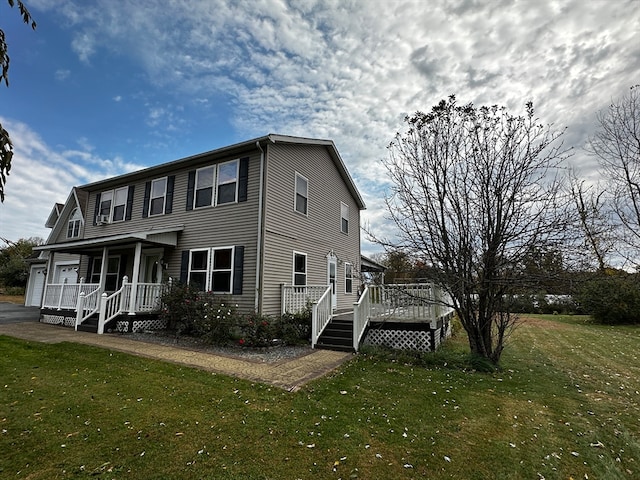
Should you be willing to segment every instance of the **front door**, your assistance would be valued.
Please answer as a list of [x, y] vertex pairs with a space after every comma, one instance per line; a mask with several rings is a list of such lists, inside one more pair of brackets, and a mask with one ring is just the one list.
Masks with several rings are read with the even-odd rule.
[[139, 281], [142, 283], [162, 283], [162, 271], [160, 265], [161, 256], [158, 252], [157, 254], [143, 254], [142, 268], [141, 268]]
[[327, 257], [328, 261], [327, 269], [328, 279], [328, 284], [331, 288], [332, 298], [332, 308], [334, 311], [337, 307], [337, 295], [336, 280], [337, 264], [337, 260], [335, 256], [331, 255]]

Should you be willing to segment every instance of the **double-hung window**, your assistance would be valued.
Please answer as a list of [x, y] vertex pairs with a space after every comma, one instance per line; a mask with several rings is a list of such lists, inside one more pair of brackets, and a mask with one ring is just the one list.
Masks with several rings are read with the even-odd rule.
[[155, 215], [159, 215], [164, 214], [165, 207], [165, 203], [167, 187], [167, 177], [163, 178], [152, 180], [151, 187], [151, 191], [149, 207], [149, 216]]
[[229, 203], [234, 203], [237, 201], [238, 185], [238, 173], [239, 161], [237, 160], [226, 162], [218, 165], [217, 188], [217, 205]]
[[347, 234], [348, 234], [349, 224], [349, 206], [344, 203], [341, 202], [341, 232]]
[[106, 191], [101, 193], [100, 198], [100, 204], [98, 212], [101, 219], [106, 219], [106, 221], [111, 221], [111, 211], [113, 200], [113, 190], [109, 190], [111, 191]]
[[67, 234], [67, 238], [75, 238], [79, 237], [82, 220], [82, 215], [81, 211], [76, 207], [72, 212], [69, 218]]
[[208, 166], [210, 167], [201, 168], [196, 171], [195, 188], [194, 208], [198, 208], [213, 205], [214, 177], [215, 175], [215, 166]]
[[293, 257], [293, 284], [296, 286], [306, 286], [307, 282], [307, 255], [303, 253], [294, 252]]
[[296, 172], [295, 177], [295, 211], [303, 214], [307, 216], [308, 210], [308, 179]]
[[229, 294], [233, 293], [234, 253], [235, 247], [222, 247], [220, 248], [211, 248], [191, 251], [189, 257], [188, 283], [201, 291], [211, 291], [214, 293], [220, 293]]
[[194, 250], [190, 252], [189, 269], [189, 275], [188, 280], [189, 284], [201, 291], [208, 290], [208, 286], [209, 256], [209, 249], [204, 250]]
[[123, 187], [115, 190], [114, 189], [113, 200], [112, 221], [114, 222], [121, 221], [125, 220], [125, 215], [127, 202], [128, 192], [128, 187]]
[[351, 264], [347, 263], [345, 263], [345, 293], [350, 294], [348, 293], [353, 293], [353, 268]]

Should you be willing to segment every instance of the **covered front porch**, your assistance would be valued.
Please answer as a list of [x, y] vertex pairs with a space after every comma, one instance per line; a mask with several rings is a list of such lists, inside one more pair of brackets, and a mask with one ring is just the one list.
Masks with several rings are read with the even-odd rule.
[[[122, 329], [122, 324], [131, 325], [134, 317], [149, 317], [160, 310], [160, 298], [169, 279], [166, 274], [167, 258], [177, 243], [179, 228], [125, 234], [37, 247], [48, 252], [46, 281], [41, 303], [41, 321], [83, 329], [89, 324], [89, 330], [103, 333], [109, 322], [119, 321], [118, 329]], [[51, 274], [55, 269], [57, 256], [68, 258], [70, 254], [78, 255], [80, 278], [66, 278], [61, 282], [55, 282], [55, 277]]]

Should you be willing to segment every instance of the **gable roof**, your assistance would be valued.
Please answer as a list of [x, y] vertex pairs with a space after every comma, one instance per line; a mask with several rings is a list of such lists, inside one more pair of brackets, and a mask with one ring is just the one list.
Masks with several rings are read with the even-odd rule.
[[275, 134], [264, 136], [176, 160], [157, 165], [125, 174], [84, 185], [79, 188], [83, 190], [90, 191], [101, 189], [128, 179], [134, 179], [147, 177], [151, 175], [160, 175], [168, 173], [175, 169], [180, 168], [211, 156], [222, 156], [239, 154], [258, 149], [270, 143], [278, 143], [322, 146], [326, 148], [337, 169], [358, 206], [361, 210], [366, 208], [363, 200], [334, 144], [331, 140], [290, 136]]
[[[78, 187], [73, 187], [65, 203], [64, 204], [56, 203], [53, 210], [48, 219], [46, 226], [52, 229], [46, 242], [48, 244], [56, 239], [64, 229], [66, 229], [67, 223], [72, 211], [76, 208], [80, 209], [82, 213], [82, 218], [86, 218], [85, 215], [86, 205], [88, 198], [88, 193], [79, 189]], [[48, 225], [54, 215], [54, 211], [58, 212], [52, 225]]]

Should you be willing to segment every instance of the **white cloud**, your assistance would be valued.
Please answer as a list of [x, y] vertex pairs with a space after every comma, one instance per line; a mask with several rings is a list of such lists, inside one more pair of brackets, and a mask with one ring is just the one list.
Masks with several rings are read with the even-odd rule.
[[[407, 0], [401, 3], [378, 0], [284, 2], [279, 0], [178, 2], [115, 2], [104, 0], [89, 4], [67, 1], [60, 10], [73, 30], [73, 49], [85, 63], [101, 48], [129, 58], [143, 69], [150, 86], [212, 109], [219, 103], [212, 98], [226, 97], [233, 111], [231, 120], [241, 138], [273, 132], [330, 138], [334, 140], [361, 190], [379, 192], [385, 175], [379, 160], [386, 155], [385, 147], [402, 125], [403, 116], [416, 110], [425, 110], [454, 92], [461, 103], [506, 105], [514, 113], [521, 113], [525, 102], [532, 99], [542, 122], [569, 128], [565, 136], [566, 143], [580, 148], [595, 125], [595, 112], [637, 81], [637, 67], [640, 63], [639, 12], [635, 0], [578, 0], [522, 2], [488, 2]], [[183, 125], [182, 112], [168, 105], [147, 105], [149, 127], [164, 123], [172, 129]], [[372, 223], [381, 221], [379, 196], [373, 196], [366, 214]], [[592, 169], [593, 161], [579, 152], [572, 161]], [[35, 5], [50, 6], [45, 0], [38, 0]]]
[[68, 79], [71, 73], [70, 70], [64, 69], [57, 69], [54, 75], [56, 79], [56, 80], [61, 81]]
[[5, 201], [0, 206], [0, 236], [13, 240], [38, 236], [46, 239], [49, 233], [44, 224], [55, 203], [65, 203], [72, 187], [93, 182], [107, 177], [121, 174], [143, 168], [141, 166], [125, 162], [120, 158], [107, 159], [98, 157], [85, 150], [69, 150], [59, 151], [46, 144], [38, 134], [25, 124], [0, 117], [0, 122], [9, 131], [14, 147], [12, 166], [5, 189]]

